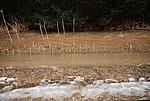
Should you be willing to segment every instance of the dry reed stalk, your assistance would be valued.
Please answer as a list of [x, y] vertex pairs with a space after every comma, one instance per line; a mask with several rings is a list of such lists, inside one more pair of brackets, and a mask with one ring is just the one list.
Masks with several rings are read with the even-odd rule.
[[59, 22], [57, 20], [57, 28], [58, 36], [60, 33], [59, 26]]
[[7, 32], [7, 33], [9, 36], [11, 42], [12, 44], [12, 38], [9, 31], [8, 27], [6, 23], [5, 17], [2, 9], [1, 11], [3, 19]]
[[2, 68], [2, 74], [5, 74], [5, 70], [6, 69]]
[[75, 40], [73, 38], [72, 43], [72, 53], [74, 51], [75, 47]]
[[71, 52], [70, 47], [68, 47], [67, 52], [67, 54]]
[[38, 51], [38, 55], [40, 52], [41, 46], [39, 44]]
[[23, 48], [26, 48], [26, 45], [23, 45]]
[[129, 49], [132, 53], [133, 51], [133, 46], [131, 45], [130, 44]]
[[124, 46], [122, 44], [121, 49], [121, 51], [124, 52]]
[[124, 48], [125, 44], [125, 40], [123, 38], [122, 40], [122, 44], [121, 48], [122, 52], [125, 52]]
[[32, 50], [33, 48], [32, 52], [33, 50], [33, 54], [36, 53], [38, 46], [38, 44], [37, 46], [33, 40], [32, 45]]
[[49, 42], [48, 45], [49, 49], [51, 49], [51, 42]]
[[85, 47], [87, 53], [88, 50], [88, 46], [87, 41]]
[[131, 43], [131, 42], [129, 39], [128, 46], [128, 51], [129, 53], [132, 48]]
[[74, 47], [72, 45], [70, 48], [70, 53], [74, 53], [73, 52]]
[[31, 57], [32, 53], [32, 48], [30, 46], [29, 51], [31, 53], [29, 53]]
[[35, 46], [35, 42], [33, 40], [32, 45], [33, 49]]
[[73, 35], [75, 32], [75, 18], [73, 18]]
[[13, 56], [15, 53], [13, 49], [12, 52]]
[[46, 50], [44, 46], [43, 46], [42, 50], [43, 48], [43, 55], [47, 54], [46, 53]]
[[24, 55], [26, 55], [26, 45], [23, 45]]
[[82, 46], [80, 42], [79, 49], [80, 53], [82, 50]]
[[65, 29], [64, 20], [62, 18], [62, 24], [63, 32], [65, 35]]
[[141, 50], [141, 46], [139, 42], [137, 42], [137, 49], [140, 50]]
[[139, 42], [138, 46], [139, 44], [139, 50], [142, 50], [142, 46]]
[[96, 46], [94, 42], [93, 45], [93, 52], [96, 52]]
[[104, 47], [104, 51], [107, 51], [107, 44], [105, 44]]
[[52, 42], [49, 42], [49, 50], [50, 52], [48, 53], [52, 54]]
[[64, 47], [62, 43], [61, 48], [62, 53], [64, 53]]
[[1, 44], [0, 52], [2, 52], [3, 49], [3, 45]]
[[20, 54], [21, 52], [19, 49], [18, 44], [17, 46], [17, 54]]
[[51, 44], [51, 54], [53, 54], [54, 53], [53, 44]]
[[41, 22], [39, 22], [39, 27], [42, 38], [45, 44], [45, 40], [42, 29]]
[[72, 43], [72, 45], [75, 46], [75, 40], [73, 38]]
[[64, 47], [63, 45], [63, 53], [66, 53], [66, 49], [67, 50], [65, 45]]
[[17, 29], [15, 29], [10, 23], [6, 23], [12, 28], [13, 28], [14, 32], [15, 31], [17, 38], [20, 44], [20, 39]]
[[[124, 48], [128, 47], [129, 43], [130, 42], [126, 41], [125, 46], [126, 47]], [[127, 48], [126, 51], [130, 50]]]
[[75, 47], [73, 45], [71, 48], [72, 53], [73, 52], [74, 52]]

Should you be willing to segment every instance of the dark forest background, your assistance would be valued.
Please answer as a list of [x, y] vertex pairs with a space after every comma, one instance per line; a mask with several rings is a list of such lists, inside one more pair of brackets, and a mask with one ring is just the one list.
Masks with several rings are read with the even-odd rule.
[[[0, 9], [2, 10], [6, 20], [9, 24], [14, 25], [15, 23], [24, 25], [30, 29], [38, 29], [39, 23], [46, 26], [47, 30], [51, 31], [55, 31], [57, 27], [57, 23], [61, 26], [63, 20], [65, 27], [66, 31], [72, 31], [72, 27], [74, 22], [75, 24], [75, 29], [78, 31], [89, 31], [110, 30], [144, 30], [149, 30], [150, 18], [150, 0], [1, 0], [0, 5]], [[1, 17], [0, 22], [2, 26], [3, 23], [2, 14], [1, 12]]]

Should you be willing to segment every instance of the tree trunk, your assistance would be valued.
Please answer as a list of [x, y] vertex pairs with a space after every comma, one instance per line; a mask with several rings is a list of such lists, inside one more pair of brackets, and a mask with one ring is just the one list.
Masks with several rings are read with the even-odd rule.
[[65, 35], [65, 29], [64, 20], [62, 18], [62, 22], [63, 32]]
[[42, 38], [44, 42], [45, 42], [45, 41], [42, 29], [41, 22], [39, 22], [39, 27]]
[[48, 39], [48, 35], [47, 30], [45, 24], [45, 20], [44, 22], [44, 29], [47, 37]]
[[9, 36], [11, 42], [12, 44], [12, 37], [11, 36], [7, 25], [6, 22], [3, 11], [1, 10], [2, 15], [3, 19], [7, 32], [7, 33]]
[[57, 30], [58, 34], [60, 34], [59, 27], [59, 22], [57, 20]]
[[73, 18], [73, 35], [75, 32], [75, 18]]

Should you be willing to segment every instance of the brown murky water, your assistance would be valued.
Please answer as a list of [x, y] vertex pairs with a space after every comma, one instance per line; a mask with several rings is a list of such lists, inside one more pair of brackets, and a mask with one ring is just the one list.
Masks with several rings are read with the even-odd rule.
[[111, 64], [123, 64], [121, 65], [130, 64], [128, 65], [135, 64], [146, 64], [150, 63], [150, 36], [149, 31], [135, 31], [131, 32], [90, 32], [76, 33], [75, 35], [69, 34], [63, 35], [62, 33], [59, 37], [56, 33], [49, 33], [48, 38], [45, 35], [45, 42], [43, 41], [41, 36], [40, 33], [29, 33], [31, 32], [20, 34], [20, 41], [19, 43], [15, 34], [12, 34], [13, 41], [11, 44], [7, 35], [6, 34], [2, 34], [0, 38], [0, 66], [7, 66], [11, 65], [24, 67], [28, 66], [43, 65], [59, 65], [80, 64]]
[[78, 53], [74, 54], [68, 54], [54, 55], [44, 56], [40, 55], [32, 56], [21, 56], [23, 55], [17, 56], [0, 56], [0, 65], [3, 66], [8, 66], [10, 65], [27, 67], [31, 66], [44, 65], [63, 65], [72, 64], [70, 65], [77, 64], [82, 64], [80, 65], [89, 64], [104, 64], [104, 65], [108, 64], [112, 65], [116, 64], [121, 65], [119, 64], [123, 65], [140, 64], [149, 64], [150, 62], [150, 54], [148, 53], [136, 54], [138, 53], [132, 53], [112, 54], [89, 54], [91, 53], [83, 54]]
[[[149, 69], [150, 62], [150, 36], [149, 32], [106, 32], [98, 33], [92, 32], [94, 33], [81, 33], [74, 35], [69, 34], [57, 36], [56, 33], [48, 35], [48, 39], [45, 35], [45, 41], [44, 43], [40, 35], [41, 34], [33, 33], [29, 33], [20, 35], [20, 44], [15, 35], [16, 34], [12, 35], [13, 41], [11, 44], [7, 35], [3, 34], [1, 35], [0, 40], [0, 76], [11, 77], [17, 78], [23, 82], [18, 88], [31, 87], [35, 86], [39, 84], [43, 78], [57, 80], [68, 80], [68, 76], [76, 75], [84, 77], [86, 84], [91, 84], [94, 80], [105, 79], [109, 78], [114, 79], [121, 81], [128, 81], [128, 74], [136, 79], [140, 77], [150, 78], [150, 67]], [[140, 66], [135, 65], [138, 64], [144, 64], [144, 68]], [[10, 69], [10, 66], [15, 67]], [[36, 98], [40, 101], [42, 99]], [[21, 101], [21, 99], [17, 100]]]

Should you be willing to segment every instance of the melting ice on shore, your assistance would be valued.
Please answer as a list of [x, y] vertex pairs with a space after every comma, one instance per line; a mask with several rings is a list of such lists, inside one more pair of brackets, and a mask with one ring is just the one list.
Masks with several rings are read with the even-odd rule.
[[48, 84], [44, 86], [39, 86], [28, 88], [14, 89], [14, 90], [1, 93], [0, 96], [1, 99], [7, 101], [17, 98], [21, 98], [28, 97], [36, 98], [41, 97], [46, 99], [49, 98], [53, 98], [58, 100], [62, 100], [67, 97], [71, 97], [74, 93], [80, 93], [83, 98], [91, 98], [95, 99], [100, 96], [102, 96], [103, 93], [106, 93], [113, 96], [114, 95], [118, 95], [123, 96], [121, 95], [128, 96], [136, 96], [141, 97], [146, 96], [150, 96], [150, 82], [130, 82], [116, 83], [112, 83], [108, 84], [103, 82], [105, 81], [101, 80], [96, 80], [98, 81], [94, 81], [93, 84], [90, 84], [85, 86], [79, 87], [79, 85], [69, 84], [63, 85], [58, 83], [52, 84]]

